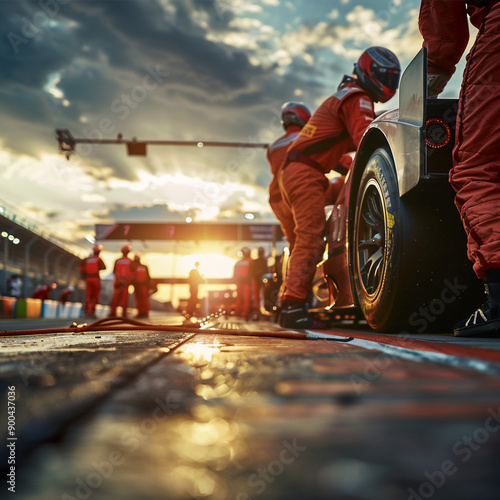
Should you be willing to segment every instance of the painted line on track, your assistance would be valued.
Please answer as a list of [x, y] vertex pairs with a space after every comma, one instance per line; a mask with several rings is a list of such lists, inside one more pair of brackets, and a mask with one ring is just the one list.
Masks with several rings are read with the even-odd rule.
[[[468, 369], [492, 375], [500, 375], [500, 352], [476, 348], [471, 348], [461, 345], [450, 345], [439, 342], [432, 342], [404, 337], [375, 334], [369, 339], [367, 335], [349, 332], [349, 336], [354, 338], [348, 344], [368, 349], [381, 351], [391, 356], [419, 362], [428, 362], [439, 363], [461, 369]], [[307, 332], [324, 339], [338, 339], [340, 335], [334, 335], [324, 332], [306, 330]]]
[[438, 352], [408, 348], [359, 339], [353, 339], [350, 344], [369, 349], [376, 349], [392, 356], [411, 360], [419, 362], [429, 362], [440, 363], [460, 369], [469, 369], [492, 375], [500, 375], [500, 363], [493, 363], [473, 358], [459, 356]]

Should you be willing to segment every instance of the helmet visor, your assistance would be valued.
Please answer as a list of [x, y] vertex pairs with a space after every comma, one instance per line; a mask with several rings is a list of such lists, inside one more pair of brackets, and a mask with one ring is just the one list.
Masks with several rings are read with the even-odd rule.
[[400, 71], [395, 69], [382, 68], [377, 65], [373, 64], [371, 70], [372, 68], [372, 74], [376, 80], [389, 89], [393, 90], [397, 90], [399, 83]]

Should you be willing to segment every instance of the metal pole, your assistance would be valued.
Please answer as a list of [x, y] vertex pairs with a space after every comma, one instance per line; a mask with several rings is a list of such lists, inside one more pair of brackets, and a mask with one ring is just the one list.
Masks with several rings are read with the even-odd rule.
[[55, 259], [54, 264], [54, 274], [56, 282], [58, 281], [58, 275], [59, 265], [60, 261], [63, 256], [62, 252], [61, 254], [60, 252]]
[[27, 295], [27, 280], [29, 275], [30, 259], [30, 250], [32, 245], [37, 241], [38, 237], [39, 236], [35, 236], [30, 239], [26, 245], [25, 252], [25, 269], [23, 285], [23, 296], [26, 297]]
[[[260, 148], [264, 149], [268, 147], [269, 143], [253, 143], [220, 141], [193, 141], [171, 140], [146, 140], [138, 141], [135, 137], [131, 140], [123, 140], [120, 133], [117, 139], [98, 139], [74, 138], [69, 130], [65, 129], [56, 129], [56, 137], [59, 147], [59, 152], [66, 155], [67, 159], [75, 152], [77, 144], [108, 145], [118, 144], [119, 145], [126, 145], [130, 154], [135, 154], [141, 156], [145, 156], [146, 148], [147, 145], [160, 146], [182, 146], [203, 148], [204, 147], [220, 147], [243, 148]], [[131, 153], [135, 146], [140, 152]]]
[[48, 258], [51, 253], [57, 248], [55, 246], [50, 248], [45, 252], [44, 257], [44, 270], [43, 275], [44, 277], [49, 274], [48, 263]]

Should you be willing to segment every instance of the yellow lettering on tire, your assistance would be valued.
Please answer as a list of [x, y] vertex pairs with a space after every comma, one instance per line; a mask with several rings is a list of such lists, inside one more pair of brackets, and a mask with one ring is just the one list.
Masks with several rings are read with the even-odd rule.
[[392, 228], [395, 224], [395, 220], [393, 215], [387, 212], [387, 224], [388, 228], [392, 229]]

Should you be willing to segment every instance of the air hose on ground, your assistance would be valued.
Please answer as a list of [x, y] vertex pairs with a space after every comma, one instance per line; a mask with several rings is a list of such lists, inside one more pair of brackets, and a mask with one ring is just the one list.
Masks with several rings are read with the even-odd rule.
[[136, 331], [152, 330], [160, 332], [203, 333], [219, 334], [237, 336], [249, 336], [283, 338], [302, 340], [331, 340], [341, 342], [348, 342], [354, 339], [351, 337], [337, 337], [319, 332], [285, 330], [281, 331], [247, 330], [223, 329], [219, 328], [213, 329], [207, 321], [183, 325], [172, 325], [152, 324], [143, 322], [129, 318], [112, 316], [98, 320], [90, 324], [84, 323], [78, 325], [75, 321], [70, 327], [64, 328], [55, 328], [23, 330], [0, 331], [0, 336], [42, 335], [63, 333], [80, 334], [91, 332], [111, 332]]

